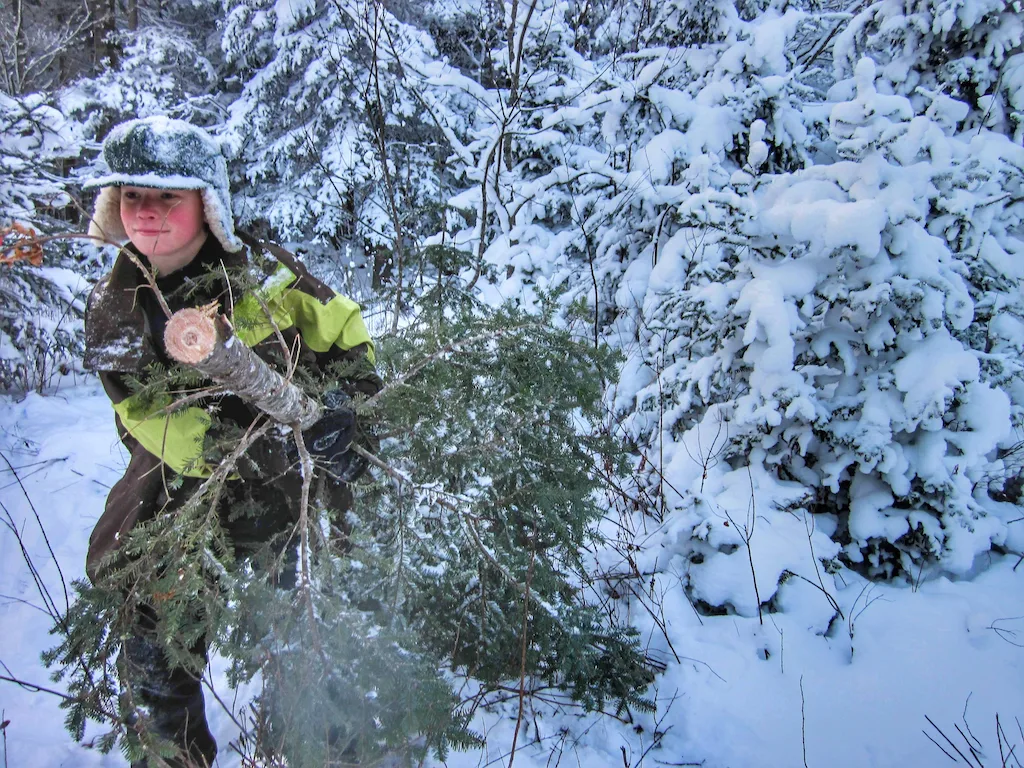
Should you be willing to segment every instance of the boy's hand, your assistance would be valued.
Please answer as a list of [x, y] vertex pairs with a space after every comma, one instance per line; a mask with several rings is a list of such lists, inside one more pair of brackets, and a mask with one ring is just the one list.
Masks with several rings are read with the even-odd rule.
[[321, 463], [325, 465], [330, 472], [344, 482], [352, 482], [363, 474], [367, 466], [365, 459], [350, 450], [356, 431], [356, 415], [350, 404], [350, 396], [339, 390], [333, 390], [324, 394], [323, 399], [325, 413], [321, 419], [303, 432], [303, 437], [310, 454]]

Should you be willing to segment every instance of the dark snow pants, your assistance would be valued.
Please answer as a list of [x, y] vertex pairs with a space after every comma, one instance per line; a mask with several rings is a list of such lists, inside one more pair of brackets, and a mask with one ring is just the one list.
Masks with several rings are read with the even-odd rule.
[[[136, 634], [125, 641], [118, 662], [119, 675], [132, 709], [146, 719], [145, 726], [152, 734], [177, 746], [183, 753], [181, 759], [167, 761], [175, 768], [205, 768], [213, 765], [217, 754], [217, 744], [207, 724], [201, 682], [195, 674], [184, 668], [171, 666], [156, 638], [156, 617], [151, 611], [143, 611], [137, 623]], [[202, 639], [190, 649], [194, 656], [206, 659], [206, 642]], [[134, 768], [145, 768], [146, 762], [132, 764]]]
[[[218, 747], [207, 723], [201, 679], [191, 670], [170, 665], [157, 635], [158, 611], [146, 605], [137, 614], [133, 635], [124, 642], [118, 664], [122, 687], [132, 706], [145, 720], [145, 726], [150, 733], [177, 746], [182, 753], [179, 759], [167, 761], [174, 768], [206, 768], [214, 765]], [[284, 488], [267, 484], [240, 483], [227, 496], [221, 508], [221, 522], [240, 561], [253, 554], [276, 537], [283, 541], [295, 523], [295, 512]], [[236, 517], [231, 514], [232, 508], [243, 500], [251, 501], [254, 493], [268, 512], [255, 517]], [[284, 570], [278, 579], [278, 586], [289, 589], [295, 586], [294, 568], [295, 554], [286, 553]], [[197, 659], [208, 660], [206, 638], [201, 638], [190, 650]], [[187, 482], [176, 495], [183, 500], [189, 497], [192, 483]], [[147, 768], [147, 762], [133, 764], [133, 768]]]

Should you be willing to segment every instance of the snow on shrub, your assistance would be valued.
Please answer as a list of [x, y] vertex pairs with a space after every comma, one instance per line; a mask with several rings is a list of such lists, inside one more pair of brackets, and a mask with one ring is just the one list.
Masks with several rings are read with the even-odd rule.
[[42, 266], [44, 253], [34, 239], [67, 227], [55, 217], [70, 202], [60, 170], [61, 163], [78, 155], [79, 139], [73, 126], [64, 118], [55, 99], [39, 92], [13, 97], [0, 93], [0, 228], [3, 250], [0, 254], [0, 391], [23, 391], [46, 388], [62, 375], [80, 369], [85, 281], [71, 269], [74, 260], [67, 243], [55, 243], [45, 248], [46, 266]]
[[[637, 567], [677, 572], [697, 608], [755, 615], [790, 572], [808, 576], [839, 559], [873, 578], [921, 578], [939, 573], [969, 576], [982, 553], [1016, 546], [1008, 523], [1021, 490], [1020, 440], [1024, 333], [1021, 274], [1024, 161], [1012, 124], [983, 121], [981, 90], [950, 92], [951, 79], [927, 80], [929, 50], [961, 62], [982, 42], [953, 24], [900, 45], [880, 43], [875, 22], [859, 17], [837, 49], [839, 82], [814, 96], [823, 76], [795, 65], [794, 46], [808, 34], [809, 13], [769, 9], [750, 22], [726, 13], [685, 49], [662, 46], [614, 52], [603, 70], [560, 60], [558, 94], [575, 94], [565, 101], [533, 95], [529, 159], [516, 167], [517, 182], [503, 184], [518, 214], [487, 247], [486, 259], [509, 270], [498, 290], [529, 297], [533, 287], [565, 282], [590, 307], [592, 330], [620, 347], [627, 357], [612, 404], [624, 435], [636, 443], [652, 514], [663, 522], [660, 543], [638, 554]], [[1012, 39], [998, 53], [986, 48], [994, 66], [1006, 66], [1002, 101], [1014, 104]], [[1003, 3], [974, 20], [1004, 30], [1013, 28]]]
[[[714, 233], [688, 235], [700, 249], [664, 249], [658, 264], [647, 273], [645, 359], [664, 361], [636, 391], [637, 410], [626, 422], [648, 448], [664, 443], [664, 483], [673, 487], [672, 504], [692, 528], [690, 588], [695, 598], [750, 614], [749, 599], [725, 585], [752, 577], [743, 546], [744, 530], [764, 518], [762, 540], [796, 524], [775, 511], [816, 514], [841, 547], [841, 559], [874, 577], [919, 576], [929, 566], [954, 575], [969, 575], [978, 556], [1006, 543], [1008, 515], [991, 498], [1011, 476], [1006, 459], [1018, 440], [1024, 382], [1020, 255], [1024, 150], [999, 134], [956, 135], [947, 114], [963, 108], [949, 99], [919, 115], [906, 97], [878, 92], [874, 62], [862, 58], [851, 80], [833, 90], [850, 96], [831, 106], [828, 136], [840, 160], [758, 179], [737, 209], [748, 211]], [[787, 565], [755, 562], [765, 603]], [[824, 559], [837, 550], [818, 540], [815, 554]]]

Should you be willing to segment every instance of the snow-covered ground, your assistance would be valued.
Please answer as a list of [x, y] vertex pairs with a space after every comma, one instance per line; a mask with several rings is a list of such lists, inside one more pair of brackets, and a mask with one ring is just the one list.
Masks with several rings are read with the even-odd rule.
[[[942, 578], [911, 587], [870, 584], [848, 571], [823, 576], [846, 620], [824, 637], [833, 610], [821, 589], [796, 577], [783, 584], [778, 601], [781, 611], [763, 618], [698, 616], [669, 578], [661, 581], [663, 617], [672, 648], [645, 612], [635, 616], [646, 640], [669, 664], [657, 683], [658, 713], [624, 725], [612, 719], [528, 712], [513, 761], [516, 766], [706, 766], [710, 768], [864, 767], [926, 767], [956, 764], [1021, 766], [1024, 754], [1024, 564], [1014, 572], [1015, 557], [993, 557], [972, 580], [951, 581]], [[0, 674], [46, 688], [55, 687], [38, 655], [54, 645], [44, 599], [64, 610], [69, 581], [82, 577], [88, 536], [103, 507], [106, 492], [125, 466], [107, 401], [97, 383], [86, 381], [45, 396], [0, 399]], [[120, 754], [102, 755], [88, 745], [100, 728], [92, 727], [81, 745], [65, 732], [57, 695], [1, 682], [0, 722], [5, 722], [0, 753], [1, 768], [124, 765]], [[508, 765], [516, 712], [481, 713], [473, 727], [488, 737], [483, 751], [450, 755], [449, 766]], [[219, 767], [240, 765], [227, 746], [237, 734], [228, 714], [207, 697], [212, 724], [222, 748]], [[766, 535], [752, 540], [752, 547], [795, 548], [785, 556], [802, 557], [808, 540]], [[245, 701], [227, 689], [215, 659], [212, 678], [224, 703], [240, 707]], [[1014, 755], [1003, 763], [997, 734], [997, 716]], [[37, 572], [38, 583], [22, 555], [16, 529]], [[664, 734], [658, 747], [649, 750], [655, 730]], [[974, 736], [977, 758], [969, 753], [966, 741]], [[953, 758], [945, 756], [927, 737], [937, 740]], [[936, 726], [960, 748], [959, 757]]]

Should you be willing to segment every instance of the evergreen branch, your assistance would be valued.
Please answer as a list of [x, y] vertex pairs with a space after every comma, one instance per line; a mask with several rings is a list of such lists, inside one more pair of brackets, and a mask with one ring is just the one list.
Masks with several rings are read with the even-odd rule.
[[305, 607], [314, 646], [326, 670], [330, 666], [320, 638], [310, 588], [309, 543], [308, 537], [309, 525], [309, 493], [313, 475], [313, 462], [304, 441], [300, 426], [297, 422], [292, 425], [293, 436], [299, 453], [302, 476], [299, 516], [300, 536], [300, 589]]
[[380, 399], [395, 389], [407, 382], [432, 363], [442, 359], [446, 356], [467, 346], [494, 338], [499, 338], [535, 325], [537, 323], [523, 323], [518, 325], [495, 328], [473, 336], [453, 340], [422, 359], [408, 370], [389, 382], [377, 393], [363, 401], [362, 408], [370, 408], [376, 405]]
[[210, 477], [205, 480], [188, 499], [183, 507], [185, 509], [195, 509], [206, 495], [210, 489], [222, 486], [234, 470], [238, 461], [252, 445], [257, 440], [266, 434], [276, 424], [268, 419], [260, 425], [258, 417], [251, 425], [235, 447], [219, 464]]
[[[400, 483], [410, 486], [413, 490], [423, 490], [429, 493], [435, 494], [434, 499], [440, 505], [456, 514], [458, 518], [466, 527], [477, 548], [506, 581], [511, 586], [519, 592], [529, 602], [531, 597], [528, 585], [521, 584], [501, 563], [483, 541], [473, 522], [473, 516], [454, 503], [441, 497], [441, 495], [458, 497], [452, 494], [432, 488], [425, 488], [367, 451], [354, 443], [351, 449]], [[533, 602], [541, 608], [557, 622], [561, 624], [561, 618], [542, 602], [533, 599]]]
[[166, 415], [170, 415], [194, 403], [202, 401], [212, 397], [227, 393], [228, 389], [224, 386], [215, 384], [197, 390], [191, 393], [179, 398], [168, 405], [153, 412], [149, 417]]

